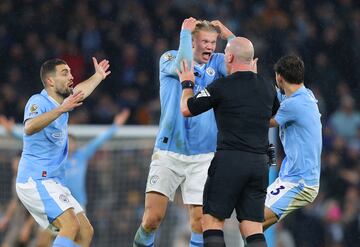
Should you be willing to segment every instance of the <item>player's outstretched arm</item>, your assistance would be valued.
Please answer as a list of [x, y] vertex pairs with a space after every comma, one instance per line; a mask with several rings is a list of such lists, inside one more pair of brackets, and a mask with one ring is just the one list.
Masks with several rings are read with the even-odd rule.
[[129, 118], [130, 114], [130, 110], [129, 109], [125, 109], [123, 110], [119, 113], [115, 115], [114, 120], [114, 124], [118, 126], [120, 126], [124, 125], [128, 118]]
[[99, 135], [92, 140], [81, 149], [83, 157], [86, 159], [90, 159], [101, 146], [104, 143], [114, 136], [118, 128], [119, 127], [123, 125], [127, 120], [130, 114], [130, 113], [129, 109], [125, 109], [116, 115], [115, 114], [113, 125], [104, 132]]
[[14, 126], [15, 126], [15, 122], [13, 118], [9, 119], [5, 117], [7, 116], [1, 115], [0, 116], [0, 125], [1, 125], [5, 128], [6, 132], [12, 136], [13, 138], [17, 139], [22, 140], [22, 133], [16, 132]]
[[62, 113], [68, 112], [81, 105], [84, 98], [84, 93], [80, 92], [82, 91], [78, 91], [73, 94], [67, 97], [60, 106], [48, 112], [46, 112], [34, 118], [26, 120], [24, 128], [24, 131], [26, 135], [31, 135], [36, 133], [40, 131], [47, 126], [53, 121], [59, 117]]
[[93, 57], [92, 59], [93, 61], [95, 71], [94, 75], [89, 78], [86, 80], [80, 83], [74, 88], [74, 92], [81, 91], [84, 95], [84, 99], [88, 97], [99, 84], [99, 83], [107, 77], [111, 72], [112, 71], [108, 70], [110, 66], [109, 61], [105, 59], [98, 63], [97, 59]]

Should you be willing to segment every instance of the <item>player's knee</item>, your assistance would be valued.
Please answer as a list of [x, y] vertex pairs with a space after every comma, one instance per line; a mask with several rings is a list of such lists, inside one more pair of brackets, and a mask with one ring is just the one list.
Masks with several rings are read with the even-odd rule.
[[144, 215], [142, 224], [143, 228], [147, 231], [153, 231], [157, 229], [160, 225], [161, 222], [163, 218], [164, 217], [160, 214], [155, 213], [153, 214], [146, 214]]
[[80, 229], [80, 225], [78, 221], [76, 220], [72, 222], [73, 223], [69, 225], [68, 228], [70, 230], [74, 233], [77, 233], [75, 234], [79, 233]]
[[60, 231], [65, 231], [71, 233], [74, 237], [79, 233], [80, 229], [80, 224], [77, 218], [75, 216], [71, 218], [64, 222], [63, 223], [61, 226]]

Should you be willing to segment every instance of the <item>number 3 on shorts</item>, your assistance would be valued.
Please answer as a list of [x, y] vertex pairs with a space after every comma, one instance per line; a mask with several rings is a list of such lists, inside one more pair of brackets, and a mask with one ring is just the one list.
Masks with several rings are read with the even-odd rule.
[[281, 192], [279, 191], [286, 188], [282, 185], [280, 185], [280, 186], [276, 188], [276, 189], [271, 191], [270, 194], [275, 195], [277, 195]]

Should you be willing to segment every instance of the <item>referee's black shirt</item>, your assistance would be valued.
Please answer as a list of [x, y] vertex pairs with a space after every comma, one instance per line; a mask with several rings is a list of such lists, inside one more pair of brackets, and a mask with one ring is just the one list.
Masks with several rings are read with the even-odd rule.
[[269, 120], [275, 114], [279, 104], [276, 95], [276, 90], [274, 84], [270, 82], [266, 82], [262, 77], [252, 72], [236, 72], [226, 77], [216, 80], [206, 88], [188, 100], [188, 107], [192, 115], [197, 115], [212, 108], [214, 109], [218, 129], [217, 150], [237, 150], [265, 154], [268, 147], [268, 140]]

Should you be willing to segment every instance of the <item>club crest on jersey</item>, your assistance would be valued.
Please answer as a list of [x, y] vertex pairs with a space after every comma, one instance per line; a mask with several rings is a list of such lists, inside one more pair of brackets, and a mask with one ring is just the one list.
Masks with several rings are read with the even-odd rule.
[[214, 76], [215, 75], [215, 71], [212, 67], [208, 67], [206, 70], [206, 73], [210, 76]]
[[205, 89], [201, 90], [196, 96], [196, 98], [205, 97], [210, 97], [210, 96], [209, 92]]
[[63, 137], [63, 133], [61, 132], [54, 132], [56, 133], [52, 133], [51, 136], [54, 138], [59, 139], [57, 138], [62, 138]]
[[176, 57], [174, 56], [169, 52], [168, 52], [164, 54], [164, 57], [165, 61], [169, 61], [174, 59]]
[[68, 203], [69, 202], [69, 198], [64, 194], [61, 194], [59, 197], [59, 199], [63, 202]]
[[153, 175], [150, 179], [149, 181], [151, 185], [152, 185], [156, 184], [159, 179], [159, 176], [155, 175]]

